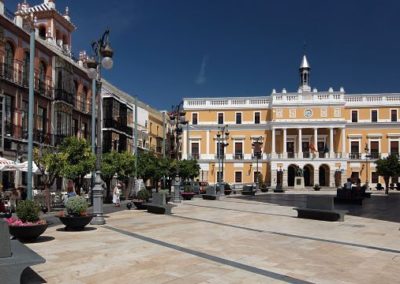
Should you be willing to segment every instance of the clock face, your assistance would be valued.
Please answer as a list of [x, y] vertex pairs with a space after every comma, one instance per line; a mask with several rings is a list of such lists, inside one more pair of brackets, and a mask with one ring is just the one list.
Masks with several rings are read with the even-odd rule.
[[304, 111], [304, 115], [307, 119], [308, 118], [312, 117], [313, 113], [311, 109], [307, 109]]

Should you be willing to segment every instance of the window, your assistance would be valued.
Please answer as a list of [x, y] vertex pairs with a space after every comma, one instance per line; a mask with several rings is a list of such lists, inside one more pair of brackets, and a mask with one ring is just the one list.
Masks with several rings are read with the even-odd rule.
[[6, 95], [4, 96], [5, 112], [5, 134], [9, 135], [13, 135], [13, 121], [15, 108], [14, 107], [14, 99], [10, 96]]
[[235, 142], [235, 159], [239, 159], [239, 160], [243, 159], [243, 143], [241, 142]]
[[192, 113], [192, 125], [197, 125], [198, 123], [198, 114], [196, 113]]
[[379, 141], [371, 141], [370, 144], [370, 154], [372, 159], [378, 159], [379, 157]]
[[359, 141], [351, 141], [350, 154], [350, 158], [353, 159], [358, 159], [360, 158], [359, 147]]
[[398, 155], [399, 153], [399, 141], [391, 141], [390, 144], [390, 153], [393, 154]]
[[39, 27], [39, 37], [42, 39], [46, 39], [46, 26], [42, 25]]
[[217, 182], [222, 182], [223, 175], [221, 171], [217, 171]]
[[28, 102], [23, 100], [22, 103], [21, 107], [22, 125], [21, 124], [22, 128], [23, 138], [27, 139], [28, 129]]
[[195, 142], [191, 143], [191, 154], [192, 158], [197, 159], [199, 159], [199, 144], [198, 142]]
[[76, 135], [74, 136], [78, 137], [78, 129], [79, 131], [78, 121], [77, 119], [73, 119], [72, 127], [72, 131], [73, 135]]
[[235, 174], [235, 183], [242, 183], [242, 172], [240, 171], [236, 171]]
[[9, 80], [13, 80], [14, 79], [13, 76], [14, 75], [13, 70], [14, 54], [14, 50], [12, 46], [9, 42], [6, 42], [5, 47], [5, 60], [4, 65], [5, 63], [4, 69], [5, 67], [4, 74], [5, 78]]
[[47, 69], [46, 64], [42, 61], [40, 62], [39, 71], [39, 91], [43, 93], [45, 91], [45, 87], [46, 69]]
[[255, 112], [254, 117], [254, 123], [256, 124], [260, 124], [260, 112]]
[[28, 86], [29, 82], [29, 74], [30, 58], [30, 54], [27, 50], [24, 55], [23, 68], [23, 84], [26, 86]]
[[397, 111], [398, 110], [394, 109], [392, 110], [391, 111], [391, 121], [393, 122], [397, 122]]
[[352, 112], [352, 122], [358, 122], [358, 111], [354, 110]]
[[379, 183], [379, 176], [376, 172], [372, 172], [371, 177], [371, 182], [374, 183]]
[[46, 126], [47, 118], [47, 112], [44, 108], [39, 106], [38, 108], [37, 123], [37, 130], [43, 132], [41, 133], [46, 133], [47, 124]]
[[88, 89], [85, 87], [84, 86], [82, 95], [81, 100], [81, 108], [83, 112], [86, 112], [87, 110], [87, 97]]
[[218, 124], [224, 124], [224, 117], [223, 113], [218, 113]]
[[371, 113], [371, 122], [377, 122], [378, 120], [378, 115], [377, 110], [372, 110]]
[[241, 124], [242, 122], [242, 113], [236, 113], [236, 124]]

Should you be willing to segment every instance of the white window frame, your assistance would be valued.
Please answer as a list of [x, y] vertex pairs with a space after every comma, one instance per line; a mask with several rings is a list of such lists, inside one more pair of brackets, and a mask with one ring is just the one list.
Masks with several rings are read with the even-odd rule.
[[197, 139], [193, 139], [195, 140], [190, 140], [190, 154], [192, 157], [192, 144], [197, 143], [199, 147], [198, 146], [199, 152], [198, 154], [199, 156], [200, 159], [201, 151], [201, 141]]
[[399, 120], [399, 112], [397, 108], [391, 108], [390, 111], [390, 118], [389, 118], [391, 123], [392, 121], [393, 123], [392, 118], [392, 110], [395, 110], [396, 112], [396, 122], [400, 121]]
[[[379, 121], [379, 110], [377, 109], [370, 109], [370, 122], [373, 123], [378, 123]], [[375, 111], [376, 111], [377, 115], [377, 121], [376, 122], [372, 121], [372, 112]]]
[[290, 109], [289, 110], [289, 118], [294, 118], [294, 120], [297, 116], [297, 112], [296, 109], [292, 108]]
[[[191, 117], [191, 125], [198, 125], [199, 123], [199, 113], [197, 112], [192, 112]], [[197, 124], [193, 124], [193, 114], [197, 114]]]
[[[358, 123], [360, 122], [359, 117], [359, 110], [357, 109], [351, 109], [350, 112], [350, 122], [353, 123]], [[357, 122], [353, 122], [353, 111], [356, 111], [357, 113]]]
[[[233, 179], [235, 184], [238, 183], [243, 183], [243, 171], [241, 170], [236, 170], [234, 171], [234, 175]], [[241, 173], [241, 181], [239, 182], [236, 181], [236, 173], [239, 172]]]
[[[341, 108], [337, 107], [334, 109], [334, 116], [335, 118], [340, 117], [341, 117]], [[358, 114], [357, 117], [358, 119]]]
[[381, 150], [382, 146], [381, 139], [377, 138], [368, 138], [368, 145], [370, 153], [371, 151], [371, 142], [377, 142], [379, 143], [378, 152], [378, 153], [382, 154]]
[[[224, 112], [217, 112], [217, 125], [223, 125], [224, 125], [225, 121], [225, 116]], [[223, 120], [222, 124], [219, 123], [219, 115], [222, 114], [222, 118]]]
[[255, 119], [256, 113], [259, 113], [259, 123], [258, 124], [261, 124], [261, 111], [254, 111], [253, 114], [253, 123], [256, 124]]
[[326, 107], [322, 107], [320, 111], [320, 116], [324, 118], [327, 117], [328, 112], [328, 108]]
[[392, 153], [391, 152], [391, 142], [398, 142], [399, 146], [399, 152], [400, 150], [400, 139], [398, 138], [388, 138], [388, 145], [387, 150], [388, 148], [388, 154]]
[[[241, 125], [244, 124], [243, 121], [244, 123], [243, 118], [243, 112], [235, 112], [235, 124], [237, 125]], [[237, 122], [237, 114], [240, 114], [241, 123], [239, 124]]]
[[363, 153], [360, 151], [361, 147], [361, 138], [352, 138], [348, 139], [349, 141], [349, 146], [348, 144], [349, 148], [348, 148], [349, 150], [349, 154], [353, 153], [351, 151], [351, 143], [354, 142], [358, 142], [359, 148], [358, 152], [356, 153]]

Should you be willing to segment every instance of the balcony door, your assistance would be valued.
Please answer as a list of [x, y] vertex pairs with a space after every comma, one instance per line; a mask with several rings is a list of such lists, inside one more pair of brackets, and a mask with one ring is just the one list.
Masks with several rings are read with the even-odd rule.
[[239, 160], [243, 159], [243, 143], [241, 142], [235, 142], [235, 159], [239, 159]]
[[288, 158], [294, 158], [295, 149], [295, 145], [294, 142], [290, 141], [292, 142], [287, 142], [287, 150]]
[[371, 158], [374, 159], [378, 159], [379, 157], [379, 141], [371, 141], [370, 144], [370, 150]]

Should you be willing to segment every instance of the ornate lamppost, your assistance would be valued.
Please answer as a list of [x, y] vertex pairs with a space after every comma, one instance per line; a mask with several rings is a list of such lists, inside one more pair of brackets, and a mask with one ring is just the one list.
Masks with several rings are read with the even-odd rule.
[[[106, 30], [100, 39], [92, 43], [92, 48], [94, 53], [94, 57], [87, 60], [88, 75], [91, 80], [92, 78], [92, 150], [96, 155], [96, 177], [94, 186], [92, 190], [93, 200], [93, 211], [94, 217], [92, 220], [91, 224], [96, 225], [101, 225], [105, 224], [105, 220], [103, 216], [103, 192], [101, 176], [101, 165], [102, 143], [102, 110], [101, 87], [101, 68], [110, 69], [113, 67], [113, 51], [111, 48], [109, 41], [109, 30]], [[96, 102], [96, 94], [98, 99], [97, 104], [98, 108], [97, 119], [97, 152], [96, 149], [95, 137], [96, 119], [96, 114], [95, 110]]]
[[175, 147], [176, 169], [176, 175], [173, 182], [174, 193], [173, 200], [174, 203], [177, 203], [181, 202], [180, 195], [180, 187], [179, 166], [178, 161], [180, 160], [179, 151], [180, 146], [181, 142], [180, 139], [183, 132], [183, 125], [189, 124], [185, 119], [186, 112], [183, 109], [183, 101], [179, 105], [173, 106], [171, 111], [169, 114], [170, 121], [173, 128], [174, 136]]
[[224, 193], [223, 175], [224, 177], [224, 155], [225, 151], [224, 149], [230, 144], [226, 142], [229, 138], [228, 125], [224, 125], [226, 126], [218, 127], [217, 138], [217, 142], [218, 146], [217, 151], [217, 156], [219, 168], [217, 174], [217, 181], [218, 187], [220, 191], [220, 195]]
[[252, 144], [253, 149], [254, 153], [254, 157], [256, 158], [256, 188], [257, 192], [259, 188], [259, 174], [258, 163], [259, 159], [261, 159], [262, 152], [261, 151], [261, 145], [264, 144], [260, 141], [262, 141], [262, 137], [256, 137], [255, 139], [254, 137], [254, 142]]

